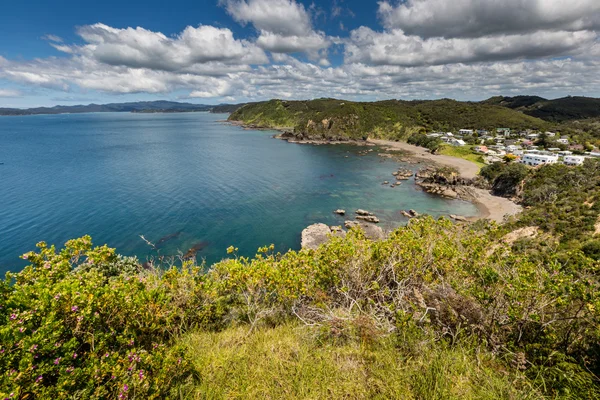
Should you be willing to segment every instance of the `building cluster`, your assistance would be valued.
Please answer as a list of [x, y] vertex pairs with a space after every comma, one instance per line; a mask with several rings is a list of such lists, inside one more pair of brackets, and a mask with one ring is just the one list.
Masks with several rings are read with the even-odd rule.
[[[467, 142], [476, 143], [473, 147], [473, 151], [483, 155], [486, 163], [502, 161], [503, 157], [509, 154], [515, 156], [515, 161], [531, 166], [560, 163], [571, 166], [582, 165], [585, 159], [589, 157], [600, 157], [600, 152], [590, 152], [584, 153], [584, 146], [577, 143], [571, 143], [567, 136], [561, 136], [555, 132], [546, 132], [542, 133], [530, 130], [514, 132], [509, 128], [498, 128], [493, 133], [486, 130], [460, 129], [457, 133], [447, 132], [438, 132], [430, 133], [426, 136], [439, 138], [444, 142], [453, 146], [466, 146]], [[545, 147], [538, 144], [543, 135], [547, 139], [546, 142], [562, 147]]]

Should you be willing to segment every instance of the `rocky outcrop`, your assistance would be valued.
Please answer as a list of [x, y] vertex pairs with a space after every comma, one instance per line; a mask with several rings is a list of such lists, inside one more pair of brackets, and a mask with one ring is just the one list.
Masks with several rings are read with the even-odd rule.
[[322, 223], [318, 223], [309, 226], [302, 231], [301, 238], [301, 247], [304, 249], [317, 249], [321, 245], [327, 242], [332, 235], [344, 237], [346, 233], [340, 226], [334, 227], [330, 227], [327, 225]]
[[342, 209], [338, 209], [334, 211], [335, 214], [342, 215], [342, 216], [346, 214], [346, 211]]
[[358, 220], [360, 220], [372, 223], [379, 223], [380, 221], [376, 216], [372, 215], [360, 215], [355, 218]]
[[385, 234], [382, 228], [374, 224], [362, 221], [346, 221], [344, 226], [348, 229], [361, 229], [364, 233], [367, 238], [371, 240], [381, 240], [385, 238]]
[[468, 219], [466, 217], [452, 214], [450, 214], [449, 217], [454, 220], [460, 222], [468, 222]]
[[473, 180], [460, 177], [457, 172], [446, 168], [433, 168], [429, 167], [419, 170], [416, 174], [416, 184], [428, 193], [439, 195], [451, 199], [461, 199], [464, 191], [461, 188], [465, 186], [469, 186], [473, 184]]

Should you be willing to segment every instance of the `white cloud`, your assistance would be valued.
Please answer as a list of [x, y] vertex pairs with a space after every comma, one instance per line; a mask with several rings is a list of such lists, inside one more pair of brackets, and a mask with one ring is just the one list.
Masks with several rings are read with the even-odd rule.
[[243, 25], [251, 24], [260, 32], [256, 43], [264, 49], [276, 53], [287, 53], [306, 52], [313, 58], [318, 58], [319, 51], [328, 47], [330, 42], [324, 33], [314, 30], [309, 12], [305, 9], [304, 5], [293, 0], [221, 0], [220, 4], [224, 6], [226, 10], [235, 20]]
[[[380, 15], [387, 23], [384, 32], [363, 26], [341, 38], [328, 36], [313, 27], [314, 8], [307, 8], [295, 0], [223, 0], [222, 4], [237, 22], [255, 26], [257, 37], [242, 39], [235, 37], [230, 29], [206, 25], [185, 28], [179, 35], [170, 36], [139, 27], [120, 29], [101, 24], [85, 26], [77, 30], [84, 43], [76, 45], [49, 40], [51, 46], [63, 53], [56, 57], [10, 60], [0, 56], [0, 78], [29, 86], [49, 88], [76, 96], [88, 96], [95, 91], [115, 94], [140, 93], [168, 94], [185, 92], [188, 97], [243, 101], [273, 98], [300, 98], [335, 97], [362, 100], [397, 98], [428, 98], [451, 97], [471, 99], [500, 94], [539, 94], [548, 96], [570, 94], [598, 95], [600, 88], [600, 46], [594, 26], [594, 5], [584, 0], [573, 0], [574, 15], [580, 15], [583, 7], [590, 12], [584, 18], [566, 17], [554, 25], [549, 23], [563, 6], [557, 2], [538, 17], [531, 19], [531, 28], [521, 29], [517, 20], [497, 18], [480, 10], [497, 11], [489, 0], [481, 0], [478, 5], [466, 0], [410, 0], [392, 5], [387, 2], [380, 3]], [[505, 1], [531, 11], [530, 2], [549, 5], [551, 0]], [[422, 23], [412, 25], [398, 16], [403, 7], [412, 9], [411, 16]], [[462, 25], [457, 19], [446, 4], [452, 4], [464, 13]], [[343, 62], [332, 66], [327, 51], [344, 56]], [[432, 6], [431, 10], [420, 10], [421, 3]], [[472, 3], [475, 8], [471, 15], [465, 5]]]
[[[268, 62], [268, 58], [262, 50], [255, 45], [247, 41], [234, 39], [233, 34], [229, 29], [223, 29], [205, 25], [196, 28], [188, 26], [181, 34], [174, 38], [170, 38], [159, 32], [150, 31], [140, 27], [123, 29], [116, 29], [103, 24], [95, 24], [79, 28], [78, 33], [88, 44], [78, 48], [69, 47], [70, 52], [84, 54], [105, 64], [135, 68], [146, 68], [158, 70], [173, 71], [208, 62], [220, 62], [232, 64], [259, 64]], [[61, 46], [60, 50], [68, 52], [65, 47]]]
[[7, 89], [0, 89], [0, 97], [18, 97], [22, 96], [22, 93], [21, 92], [17, 90]]
[[600, 1], [596, 0], [441, 0], [405, 0], [394, 5], [387, 0], [379, 2], [378, 14], [387, 29], [402, 29], [406, 34], [424, 37], [474, 37], [492, 34], [531, 32], [542, 30], [562, 30], [579, 31], [600, 28]]
[[596, 33], [589, 31], [570, 32], [566, 31], [542, 31], [526, 34], [490, 36], [475, 38], [456, 38], [446, 39], [437, 37], [425, 39], [415, 36], [409, 36], [399, 29], [386, 32], [378, 32], [366, 27], [361, 27], [351, 32], [350, 39], [346, 42], [345, 52], [346, 62], [385, 65], [418, 66], [503, 60], [526, 59], [563, 55], [583, 47], [592, 47], [596, 38]]
[[63, 41], [63, 39], [59, 36], [51, 34], [47, 34], [43, 36], [42, 35], [42, 39], [52, 42], [62, 43]]

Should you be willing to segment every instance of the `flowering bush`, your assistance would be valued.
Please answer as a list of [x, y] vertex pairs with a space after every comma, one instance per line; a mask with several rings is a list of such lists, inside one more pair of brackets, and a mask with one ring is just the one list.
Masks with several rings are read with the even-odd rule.
[[9, 274], [0, 287], [0, 392], [3, 398], [65, 398], [73, 396], [81, 398], [163, 398], [177, 382], [186, 379], [188, 372], [187, 363], [180, 348], [171, 346], [170, 339], [177, 312], [169, 303], [170, 296], [163, 285], [156, 285], [157, 276], [118, 274], [115, 269], [109, 274], [105, 273], [107, 265], [119, 266], [123, 262], [106, 246], [93, 248], [89, 236], [68, 242], [63, 250], [58, 253], [43, 242], [38, 244], [39, 253], [31, 252], [22, 256], [32, 264], [19, 273]]

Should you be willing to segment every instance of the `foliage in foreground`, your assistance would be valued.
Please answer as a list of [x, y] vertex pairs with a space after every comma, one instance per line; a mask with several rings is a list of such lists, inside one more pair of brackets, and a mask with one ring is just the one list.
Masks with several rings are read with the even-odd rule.
[[[4, 397], [25, 398], [99, 398], [245, 397], [256, 393], [252, 381], [260, 377], [238, 363], [252, 359], [256, 368], [268, 370], [255, 359], [278, 348], [287, 354], [273, 354], [265, 361], [270, 368], [281, 364], [280, 378], [295, 374], [298, 380], [274, 382], [266, 389], [275, 396], [300, 397], [321, 394], [328, 386], [340, 384], [335, 394], [354, 393], [348, 397], [389, 397], [406, 388], [416, 398], [479, 397], [483, 387], [489, 388], [490, 398], [562, 397], [585, 398], [600, 396], [598, 381], [600, 331], [598, 263], [576, 251], [557, 259], [551, 252], [531, 258], [494, 239], [498, 232], [494, 226], [458, 227], [443, 219], [423, 218], [395, 231], [385, 241], [371, 242], [359, 231], [351, 231], [346, 238], [335, 238], [317, 250], [272, 254], [270, 248], [262, 248], [254, 258], [235, 257], [216, 264], [207, 271], [186, 265], [181, 268], [145, 271], [105, 247], [93, 248], [89, 236], [69, 242], [61, 253], [41, 242], [39, 252], [24, 255], [32, 264], [20, 273], [10, 274], [0, 287], [0, 390]], [[310, 393], [289, 385], [320, 382], [324, 384]], [[362, 381], [334, 364], [346, 363], [358, 374], [367, 374]]]

